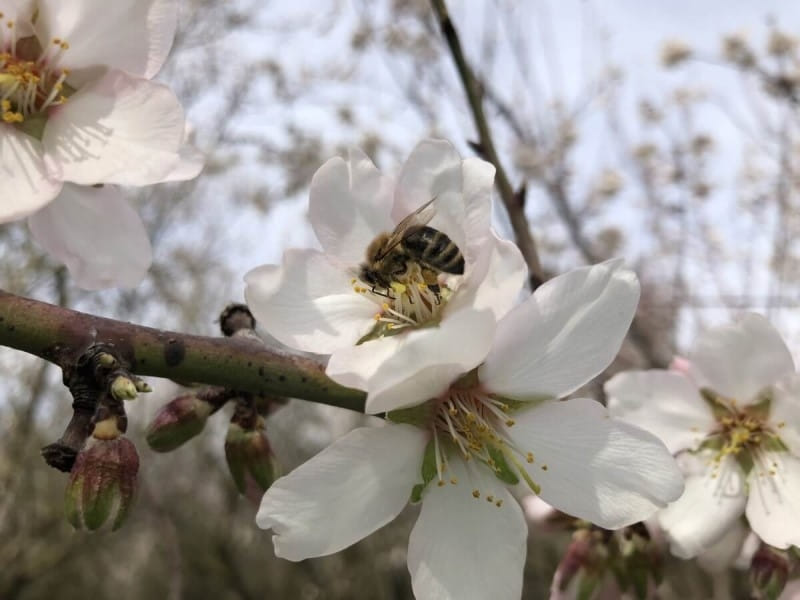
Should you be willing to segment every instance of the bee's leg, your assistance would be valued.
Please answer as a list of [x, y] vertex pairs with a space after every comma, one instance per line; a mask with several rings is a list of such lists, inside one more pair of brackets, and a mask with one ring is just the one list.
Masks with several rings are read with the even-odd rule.
[[391, 294], [388, 289], [385, 292], [379, 291], [375, 285], [374, 284], [371, 288], [371, 293], [390, 299], [394, 300], [395, 298]]
[[441, 302], [440, 288], [439, 284], [429, 284], [428, 287], [434, 294], [435, 298], [435, 304], [440, 306]]

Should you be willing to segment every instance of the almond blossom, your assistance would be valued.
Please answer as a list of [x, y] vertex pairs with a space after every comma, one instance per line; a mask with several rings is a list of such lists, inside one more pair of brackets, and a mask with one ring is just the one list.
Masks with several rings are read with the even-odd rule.
[[623, 372], [608, 381], [606, 387], [611, 414], [648, 430], [660, 437], [671, 451], [678, 454], [679, 463], [687, 476], [685, 494], [657, 516], [670, 540], [673, 553], [682, 558], [693, 557], [719, 543], [744, 513], [754, 532], [766, 543], [779, 548], [800, 544], [800, 381], [791, 355], [779, 334], [765, 318], [749, 312], [736, 323], [711, 329], [699, 338], [693, 352], [689, 355], [687, 373], [658, 370]]
[[142, 223], [124, 199], [117, 185], [142, 185], [193, 178], [203, 165], [196, 151], [184, 146], [184, 115], [178, 99], [165, 85], [150, 81], [164, 63], [174, 38], [177, 20], [177, 4], [172, 0], [116, 0], [111, 3], [98, 0], [0, 0], [0, 189], [4, 190], [0, 208], [0, 224], [28, 217], [32, 234], [49, 253], [66, 264], [80, 286], [91, 289], [112, 286], [134, 286], [142, 279], [151, 261], [151, 247]]
[[[607, 528], [620, 528], [645, 518], [682, 494], [682, 476], [665, 446], [650, 433], [609, 417], [602, 404], [588, 399], [556, 400], [571, 393], [602, 371], [617, 353], [638, 303], [639, 287], [634, 274], [614, 262], [579, 269], [549, 281], [499, 322], [491, 350], [479, 366], [451, 380], [443, 392], [409, 399], [427, 402], [388, 413], [386, 426], [356, 429], [286, 476], [277, 480], [264, 496], [256, 521], [260, 527], [273, 529], [276, 555], [295, 561], [340, 551], [393, 520], [410, 501], [421, 501], [421, 512], [409, 540], [408, 564], [417, 599], [513, 599], [521, 597], [528, 528], [516, 496], [535, 493], [556, 508]], [[408, 399], [396, 399], [396, 406], [406, 406]]]
[[[347, 160], [332, 158], [315, 173], [310, 189], [309, 219], [323, 250], [291, 249], [285, 253], [282, 266], [265, 265], [247, 273], [245, 297], [260, 325], [280, 342], [297, 350], [331, 355], [326, 373], [339, 383], [368, 391], [367, 412], [379, 412], [398, 407], [398, 399], [423, 398], [443, 392], [454, 378], [478, 365], [488, 353], [498, 318], [505, 314], [516, 300], [525, 278], [525, 265], [515, 244], [500, 240], [490, 229], [491, 195], [495, 167], [477, 158], [462, 159], [451, 144], [443, 140], [424, 140], [413, 150], [395, 182], [380, 173], [362, 152], [352, 149]], [[407, 272], [387, 290], [361, 279], [366, 250], [378, 235], [392, 231], [406, 217], [429, 202], [434, 213], [428, 225], [445, 234], [464, 256], [463, 274], [440, 273], [436, 286], [429, 284], [414, 261], [407, 262]]]

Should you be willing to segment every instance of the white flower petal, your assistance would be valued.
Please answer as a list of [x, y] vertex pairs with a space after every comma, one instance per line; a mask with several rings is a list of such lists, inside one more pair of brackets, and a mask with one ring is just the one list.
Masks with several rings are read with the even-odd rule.
[[68, 81], [75, 86], [84, 85], [92, 74], [80, 71], [93, 67], [105, 66], [126, 71], [132, 75], [150, 79], [160, 70], [171, 48], [177, 24], [177, 3], [171, 0], [115, 0], [111, 3], [100, 0], [40, 0], [39, 18], [36, 29], [44, 46], [56, 37], [66, 41], [71, 45], [57, 64], [73, 71]]
[[338, 157], [330, 159], [317, 170], [311, 182], [309, 205], [309, 219], [324, 251], [355, 267], [364, 260], [368, 245], [379, 233], [393, 231], [394, 225], [390, 217], [392, 182], [381, 174], [367, 156], [359, 150], [351, 149], [347, 162]]
[[257, 321], [275, 338], [293, 348], [314, 353], [331, 353], [338, 349], [352, 346], [374, 326], [375, 304], [353, 290], [348, 274], [328, 260], [324, 254], [314, 250], [289, 250], [284, 255], [283, 266], [267, 265], [252, 270], [246, 276], [245, 298]]
[[675, 461], [661, 442], [652, 434], [624, 422], [609, 418], [604, 406], [592, 400], [579, 398], [565, 401], [547, 401], [514, 414], [515, 424], [507, 429], [507, 433], [522, 452], [533, 452], [534, 462], [525, 465], [533, 481], [541, 487], [540, 497], [555, 508], [577, 517], [589, 520], [605, 528], [616, 529], [647, 518], [669, 502], [678, 498], [683, 489], [683, 479]]
[[66, 265], [78, 286], [91, 290], [113, 287], [133, 288], [140, 283], [152, 262], [152, 253], [147, 233], [136, 211], [132, 209], [116, 187], [110, 186], [96, 188], [66, 184], [61, 193], [55, 200], [29, 218], [29, 226], [35, 240], [49, 253]]
[[[527, 266], [518, 247], [515, 243], [505, 240], [501, 240], [494, 232], [490, 232], [490, 239], [483, 249], [483, 255], [478, 258], [478, 262], [485, 260], [488, 264], [479, 281], [475, 281], [482, 266], [476, 266], [476, 273], [465, 286], [475, 287], [475, 294], [471, 303], [474, 308], [479, 309], [486, 308], [492, 310], [497, 320], [501, 319], [512, 307], [516, 301], [527, 277]], [[459, 288], [459, 296], [463, 293]]]
[[426, 440], [425, 432], [409, 425], [389, 425], [382, 427], [357, 429], [351, 432], [287, 475], [278, 479], [265, 494], [256, 518], [258, 526], [265, 529], [272, 528], [276, 556], [295, 561], [331, 554], [347, 547], [375, 531], [395, 518], [408, 502], [413, 487], [418, 481]]
[[786, 452], [767, 452], [748, 475], [749, 493], [746, 509], [746, 516], [753, 531], [766, 543], [775, 547], [784, 549], [790, 546], [800, 546], [800, 459]]
[[466, 247], [461, 248], [467, 262], [471, 263], [477, 260], [480, 253], [491, 232], [491, 198], [496, 170], [492, 164], [477, 158], [472, 157], [462, 160], [462, 185], [463, 201], [466, 212], [466, 219], [464, 225], [466, 240]]
[[689, 356], [693, 376], [700, 387], [708, 387], [743, 404], [754, 401], [762, 388], [795, 371], [793, 359], [780, 335], [765, 317], [754, 313], [747, 313], [736, 323], [713, 328], [700, 336], [693, 351]]
[[697, 562], [706, 572], [717, 573], [725, 571], [733, 566], [742, 551], [744, 543], [750, 531], [741, 520], [737, 519], [732, 522], [727, 530], [718, 541], [696, 556]]
[[178, 149], [179, 161], [172, 170], [163, 176], [162, 182], [174, 182], [191, 180], [198, 176], [204, 167], [205, 157], [198, 149], [187, 144], [185, 144]]
[[773, 389], [773, 394], [769, 412], [768, 423], [790, 450], [793, 455], [800, 456], [800, 375], [794, 374], [779, 382]]
[[[426, 489], [419, 518], [411, 533], [408, 551], [408, 563], [414, 595], [419, 600], [517, 600], [521, 597], [523, 568], [525, 563], [527, 528], [519, 505], [499, 480], [482, 467], [467, 469], [459, 459], [452, 459], [447, 477], [456, 476], [457, 485], [448, 483], [442, 487], [432, 484]], [[472, 494], [472, 489], [478, 489], [482, 497], [475, 499]], [[486, 501], [487, 495], [492, 495], [493, 502]], [[500, 507], [496, 506], [496, 501], [502, 501]]]
[[661, 439], [672, 453], [685, 449], [695, 449], [708, 433], [714, 429], [716, 422], [709, 408], [701, 397], [697, 388], [687, 377], [678, 373], [661, 370], [630, 371], [617, 374], [605, 384], [605, 391], [608, 398], [607, 406], [611, 415], [649, 431]]
[[538, 288], [532, 296], [505, 316], [499, 323], [493, 348], [479, 371], [479, 378], [490, 391], [515, 399], [531, 399], [544, 396], [560, 397], [570, 393], [601, 372], [613, 360], [631, 323], [639, 297], [639, 284], [634, 272], [621, 268], [621, 261], [611, 261], [594, 266], [577, 269], [553, 279]]
[[64, 180], [82, 184], [113, 183], [124, 185], [146, 185], [161, 182], [174, 170], [180, 159], [178, 152], [183, 140], [184, 122], [182, 107], [173, 93], [164, 85], [133, 77], [120, 71], [110, 71], [100, 79], [82, 88], [63, 105], [53, 111], [44, 130], [43, 143], [47, 168], [58, 168]]
[[685, 559], [694, 557], [710, 548], [722, 538], [744, 511], [746, 496], [743, 474], [733, 458], [728, 456], [719, 463], [705, 469], [703, 475], [689, 475], [686, 480], [684, 493], [679, 499], [657, 515], [660, 525], [670, 540], [672, 554]]
[[0, 223], [15, 221], [31, 214], [55, 198], [61, 189], [61, 181], [49, 178], [44, 165], [42, 144], [34, 138], [19, 131], [10, 125], [0, 123], [0, 188], [4, 197], [0, 203]]
[[[416, 146], [401, 169], [395, 190], [394, 203], [391, 213], [392, 219], [396, 223], [430, 200], [436, 198], [434, 205], [436, 213], [430, 222], [430, 226], [445, 233], [464, 253], [467, 249], [468, 243], [465, 227], [467, 215], [462, 185], [462, 160], [455, 148], [447, 140], [428, 139], [421, 142]], [[473, 182], [476, 186], [485, 179], [476, 173]], [[474, 216], [477, 225], [480, 220], [479, 211], [475, 208]], [[480, 201], [475, 197], [472, 201], [477, 205]], [[488, 234], [488, 222], [484, 235]], [[470, 262], [476, 257], [470, 256]]]
[[423, 328], [394, 336], [381, 338], [335, 352], [331, 357], [325, 373], [340, 384], [360, 388], [368, 392], [366, 412], [373, 414], [408, 407], [434, 397], [445, 391], [450, 383], [479, 364], [489, 350], [495, 328], [495, 319], [490, 310], [476, 311], [468, 308], [450, 315], [436, 327]]

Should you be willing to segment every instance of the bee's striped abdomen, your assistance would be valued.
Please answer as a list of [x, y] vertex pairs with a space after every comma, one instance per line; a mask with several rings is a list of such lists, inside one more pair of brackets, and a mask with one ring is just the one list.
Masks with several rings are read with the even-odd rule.
[[409, 234], [403, 241], [404, 246], [409, 254], [416, 260], [436, 270], [453, 274], [464, 274], [464, 258], [456, 244], [444, 233], [431, 227], [423, 226]]

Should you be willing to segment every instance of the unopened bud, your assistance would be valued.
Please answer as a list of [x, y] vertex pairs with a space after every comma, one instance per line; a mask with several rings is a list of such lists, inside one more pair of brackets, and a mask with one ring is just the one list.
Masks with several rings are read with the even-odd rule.
[[256, 499], [271, 486], [273, 482], [279, 475], [279, 469], [264, 430], [260, 428], [252, 430], [245, 429], [236, 423], [230, 423], [225, 443], [225, 453], [230, 472], [240, 493], [249, 497]]
[[118, 400], [134, 400], [137, 396], [137, 388], [134, 382], [129, 377], [122, 375], [118, 375], [112, 382], [110, 390], [113, 397]]
[[150, 447], [157, 452], [168, 452], [177, 448], [187, 441], [200, 433], [204, 427], [207, 419], [214, 408], [207, 402], [202, 401], [193, 394], [186, 394], [172, 400], [160, 409], [146, 430], [146, 440]]
[[109, 520], [113, 531], [118, 529], [122, 524], [132, 504], [136, 488], [139, 459], [134, 444], [124, 436], [111, 440], [90, 439], [86, 446], [78, 455], [70, 474], [65, 497], [65, 511], [68, 521], [77, 529], [96, 530]]
[[148, 383], [143, 380], [136, 378], [134, 383], [136, 388], [137, 392], [142, 393], [147, 393], [152, 392], [152, 387]]
[[762, 543], [752, 558], [750, 568], [750, 576], [751, 584], [758, 597], [768, 600], [775, 600], [782, 592], [786, 584], [790, 567], [790, 557], [788, 552]]
[[597, 542], [595, 532], [588, 529], [578, 529], [573, 535], [573, 539], [557, 568], [553, 582], [553, 587], [561, 591], [565, 590], [577, 575], [581, 581], [578, 587], [583, 588], [598, 580], [597, 576], [598, 558], [596, 554]]
[[97, 361], [100, 366], [107, 368], [112, 368], [117, 365], [117, 361], [114, 356], [106, 352], [102, 352], [97, 355]]

